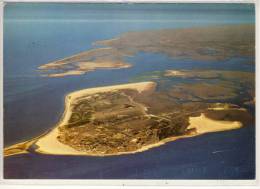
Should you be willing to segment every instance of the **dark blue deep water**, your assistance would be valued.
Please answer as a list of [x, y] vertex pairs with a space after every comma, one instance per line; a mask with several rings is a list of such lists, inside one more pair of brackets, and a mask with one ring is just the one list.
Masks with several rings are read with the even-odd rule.
[[[198, 26], [249, 23], [255, 23], [254, 12], [254, 6], [250, 4], [206, 4], [202, 5], [194, 4], [104, 4], [27, 4], [15, 3], [5, 5], [4, 16], [4, 145], [8, 146], [37, 136], [54, 126], [61, 116], [64, 106], [64, 96], [69, 92], [85, 88], [123, 83], [127, 83], [144, 73], [176, 68], [185, 69], [196, 69], [194, 68], [229, 70], [240, 70], [254, 72], [254, 65], [245, 63], [251, 61], [244, 57], [238, 57], [218, 62], [209, 62], [174, 59], [161, 54], [140, 53], [127, 60], [134, 65], [130, 69], [109, 70], [101, 70], [90, 72], [85, 75], [60, 78], [51, 78], [41, 77], [36, 68], [40, 65], [92, 48], [91, 43], [100, 40], [112, 38], [122, 33], [130, 31], [140, 31], [150, 29], [175, 28], [184, 28]], [[4, 178], [57, 178], [114, 179], [118, 178], [133, 179], [253, 179], [255, 174], [255, 133], [254, 126], [232, 131], [208, 134], [192, 138], [179, 140], [142, 153], [101, 158], [97, 157], [58, 156], [42, 155], [34, 153], [9, 157], [4, 159]]]

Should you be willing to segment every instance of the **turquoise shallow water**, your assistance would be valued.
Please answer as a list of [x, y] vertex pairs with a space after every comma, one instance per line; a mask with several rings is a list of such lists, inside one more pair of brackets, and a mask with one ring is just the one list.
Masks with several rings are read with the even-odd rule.
[[[198, 68], [254, 71], [254, 65], [243, 63], [248, 60], [244, 57], [238, 57], [219, 62], [202, 62], [190, 60], [176, 60], [161, 54], [140, 53], [128, 61], [135, 66], [129, 69], [111, 70], [101, 70], [89, 73], [85, 75], [61, 78], [48, 78], [40, 77], [37, 67], [48, 62], [74, 54], [92, 48], [91, 43], [98, 40], [108, 39], [128, 31], [138, 31], [150, 29], [175, 28], [225, 24], [254, 23], [254, 6], [249, 4], [207, 4], [203, 5], [189, 4], [154, 4], [149, 5], [141, 4], [90, 4], [86, 5], [72, 4], [6, 4], [4, 18], [4, 145], [7, 146], [39, 135], [52, 127], [59, 119], [63, 111], [63, 102], [65, 94], [72, 91], [90, 87], [126, 83], [146, 72], [157, 71], [174, 68], [190, 69]], [[48, 156], [36, 154], [15, 156], [5, 159], [5, 178], [12, 178], [159, 178], [207, 178], [207, 173], [212, 178], [233, 178], [254, 178], [254, 129], [247, 128], [242, 131], [235, 131], [198, 137], [194, 139], [184, 140], [176, 144], [172, 143], [147, 152], [127, 157], [123, 156], [113, 157], [113, 168], [111, 172], [110, 158], [101, 158]], [[193, 149], [191, 154], [182, 152], [181, 148], [191, 144], [197, 146], [205, 144], [205, 137], [217, 141], [216, 146], [206, 145], [205, 149]], [[206, 154], [220, 148], [228, 148], [220, 156], [222, 164], [211, 159]], [[203, 162], [199, 163], [195, 160], [189, 159], [183, 162], [180, 158], [192, 155], [203, 158]], [[194, 170], [177, 175], [179, 169], [174, 169], [179, 160], [183, 169]], [[234, 157], [243, 154], [248, 154], [248, 160], [243, 156], [234, 163], [230, 161], [231, 157], [230, 148]], [[123, 174], [124, 164], [130, 161], [133, 167], [127, 172]], [[150, 166], [154, 163], [160, 168], [156, 174]], [[69, 175], [64, 170], [68, 168], [66, 162], [71, 162]], [[231, 136], [240, 142], [229, 143], [228, 141]], [[215, 170], [217, 166], [222, 166], [216, 174]], [[149, 162], [143, 166], [144, 158]], [[14, 167], [19, 167], [20, 171], [14, 171]], [[82, 164], [86, 165], [86, 169], [81, 169]], [[26, 169], [33, 165], [35, 169]], [[240, 150], [233, 150], [240, 146]], [[42, 166], [47, 162], [49, 166]], [[160, 157], [161, 161], [155, 159]], [[57, 170], [53, 171], [55, 165]], [[164, 159], [168, 163], [163, 163]]]

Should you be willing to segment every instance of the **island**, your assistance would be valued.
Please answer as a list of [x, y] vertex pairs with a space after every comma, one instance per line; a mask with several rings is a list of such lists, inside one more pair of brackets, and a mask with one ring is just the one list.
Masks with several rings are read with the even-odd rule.
[[221, 103], [210, 103], [189, 101], [184, 103], [179, 103], [175, 98], [171, 98], [167, 93], [157, 90], [157, 84], [154, 82], [147, 82], [131, 83], [85, 89], [70, 93], [65, 98], [65, 111], [59, 123], [51, 130], [31, 140], [27, 141], [5, 148], [3, 153], [7, 156], [24, 153], [37, 153], [57, 155], [77, 155], [100, 156], [119, 155], [139, 152], [182, 138], [192, 137], [211, 132], [216, 132], [240, 128], [249, 125], [253, 123], [252, 115], [245, 109], [233, 104]]

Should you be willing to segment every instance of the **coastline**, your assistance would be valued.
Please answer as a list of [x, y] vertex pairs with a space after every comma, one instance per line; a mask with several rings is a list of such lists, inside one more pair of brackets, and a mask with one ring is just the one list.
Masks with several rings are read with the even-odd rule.
[[39, 147], [34, 151], [41, 154], [60, 155], [70, 155], [93, 156], [107, 156], [128, 154], [132, 154], [145, 151], [155, 147], [157, 147], [167, 143], [167, 142], [174, 141], [178, 139], [192, 137], [212, 132], [216, 132], [228, 130], [237, 129], [242, 127], [242, 123], [237, 121], [223, 121], [213, 120], [206, 117], [203, 113], [199, 116], [189, 118], [189, 125], [187, 129], [192, 131], [188, 133], [180, 136], [175, 136], [164, 139], [156, 143], [147, 145], [140, 148], [134, 151], [130, 151], [110, 154], [105, 154], [89, 153], [78, 151], [73, 148], [58, 141], [57, 137], [59, 133], [59, 126], [63, 125], [67, 123], [71, 115], [71, 105], [74, 100], [81, 98], [87, 95], [94, 94], [99, 92], [103, 92], [124, 89], [135, 89], [140, 93], [144, 91], [154, 90], [157, 85], [153, 82], [143, 82], [139, 83], [133, 83], [118, 85], [85, 89], [70, 93], [66, 95], [65, 100], [65, 109], [63, 114], [60, 120], [53, 129], [31, 140], [16, 144], [11, 146], [4, 149], [5, 157], [18, 154], [29, 153], [28, 150], [33, 144]]

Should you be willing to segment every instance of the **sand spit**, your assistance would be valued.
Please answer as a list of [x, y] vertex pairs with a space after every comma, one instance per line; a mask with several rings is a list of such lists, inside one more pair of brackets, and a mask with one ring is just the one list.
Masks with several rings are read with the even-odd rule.
[[95, 52], [106, 50], [108, 50], [112, 48], [110, 47], [103, 47], [105, 48], [92, 49], [88, 51], [81, 52], [77, 54], [61, 59], [56, 61], [45, 64], [38, 67], [41, 70], [46, 69], [59, 67], [63, 65], [64, 65], [71, 63], [67, 60], [70, 59], [68, 60], [75, 58], [79, 56], [84, 56], [82, 55], [89, 54]]
[[189, 129], [196, 129], [196, 133], [199, 134], [197, 135], [211, 132], [216, 132], [228, 130], [241, 128], [242, 127], [242, 123], [238, 121], [218, 121], [207, 118], [203, 113], [198, 117], [190, 117], [190, 121], [189, 119], [190, 124], [188, 128]]
[[[117, 69], [130, 68], [132, 65], [128, 63], [123, 60], [122, 56], [127, 56], [127, 54], [124, 55], [117, 50], [109, 47], [102, 48], [97, 48], [82, 52], [75, 55], [52, 62], [42, 65], [38, 67], [39, 71], [43, 72], [42, 76], [49, 77], [60, 77], [76, 75], [81, 75], [99, 69]], [[55, 71], [51, 73], [49, 71]]]
[[97, 69], [115, 69], [130, 68], [131, 66], [131, 64], [124, 63], [118, 62], [98, 62], [100, 63], [94, 62], [79, 62], [77, 66], [78, 66], [78, 70], [71, 70], [59, 73], [47, 74], [42, 74], [42, 76], [51, 77], [60, 77], [76, 75], [82, 75], [88, 72], [94, 71]]
[[60, 77], [69, 76], [78, 75], [82, 75], [86, 72], [83, 71], [73, 70], [65, 72], [62, 73], [50, 74], [42, 74], [42, 76], [49, 77]]
[[23, 154], [30, 153], [27, 150], [34, 141], [33, 139], [31, 142], [29, 141], [22, 142], [11, 146], [4, 149], [4, 155], [5, 157], [13, 155]]

